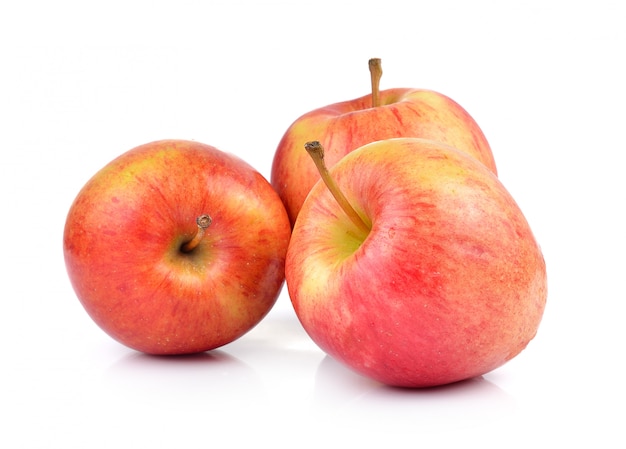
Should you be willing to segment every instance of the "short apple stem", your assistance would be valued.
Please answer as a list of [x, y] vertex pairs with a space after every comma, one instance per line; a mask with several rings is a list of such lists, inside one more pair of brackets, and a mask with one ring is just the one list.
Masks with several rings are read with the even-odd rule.
[[380, 82], [383, 73], [382, 69], [381, 58], [373, 58], [369, 60], [369, 67], [371, 78], [372, 102], [372, 107], [376, 107], [380, 106]]
[[371, 228], [362, 218], [351, 205], [330, 174], [324, 160], [324, 149], [320, 142], [316, 141], [312, 141], [305, 144], [305, 148], [313, 160], [320, 174], [322, 179], [333, 196], [342, 209], [359, 229], [366, 233], [370, 232]]
[[198, 227], [196, 233], [192, 239], [184, 244], [181, 248], [182, 251], [187, 253], [192, 251], [196, 248], [203, 238], [206, 230], [210, 225], [212, 221], [211, 216], [204, 214], [197, 217], [196, 222]]

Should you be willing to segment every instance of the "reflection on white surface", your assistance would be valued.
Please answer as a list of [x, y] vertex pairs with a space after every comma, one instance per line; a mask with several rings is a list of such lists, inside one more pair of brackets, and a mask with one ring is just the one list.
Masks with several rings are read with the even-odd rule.
[[[409, 389], [386, 386], [352, 372], [327, 355], [319, 365], [316, 376], [316, 393], [315, 400], [322, 406], [332, 403], [335, 405], [342, 404], [345, 411], [358, 412], [363, 409], [358, 405], [363, 402], [379, 403], [382, 407], [395, 402], [402, 410], [404, 405], [410, 405], [415, 412], [423, 406], [431, 417], [435, 417], [441, 410], [437, 405], [443, 399], [447, 403], [449, 399], [455, 401], [454, 413], [464, 414], [470, 410], [474, 412], [479, 411], [479, 407], [475, 407], [475, 400], [479, 399], [501, 411], [514, 405], [513, 399], [499, 387], [482, 376], [443, 386], [421, 389]], [[447, 406], [445, 412], [448, 416], [450, 412]]]
[[516, 402], [512, 397], [496, 385], [483, 377], [479, 377], [444, 386], [424, 389], [407, 389], [385, 386], [354, 373], [327, 356], [322, 361], [317, 369], [315, 394], [313, 402], [317, 417], [328, 425], [342, 430], [351, 429], [354, 433], [361, 429], [369, 429], [370, 437], [383, 437], [387, 435], [403, 435], [424, 438], [428, 435], [445, 435], [453, 440], [477, 429], [483, 429], [485, 424], [500, 427], [511, 419], [516, 412]]
[[[284, 295], [270, 315], [250, 333], [218, 350], [191, 356], [163, 357], [148, 356], [125, 348], [83, 320], [83, 338], [72, 332], [57, 335], [53, 343], [57, 350], [44, 353], [19, 354], [4, 384], [20, 386], [2, 397], [11, 408], [10, 425], [4, 437], [21, 438], [26, 448], [50, 447], [69, 448], [148, 447], [201, 447], [204, 442], [229, 441], [233, 447], [252, 447], [267, 441], [278, 447], [310, 447], [372, 444], [404, 447], [410, 441], [430, 448], [479, 443], [487, 447], [531, 447], [539, 441], [565, 442], [598, 440], [595, 432], [588, 430], [591, 423], [605, 427], [599, 437], [610, 435], [619, 415], [610, 415], [610, 419], [599, 419], [587, 406], [608, 400], [583, 384], [563, 378], [545, 347], [550, 345], [550, 339], [496, 371], [480, 377], [442, 387], [415, 390], [387, 387], [357, 374], [325, 355], [304, 332]], [[549, 438], [540, 436], [549, 431]]]
[[[152, 356], [133, 352], [124, 356], [105, 371], [103, 381], [113, 396], [122, 397], [126, 400], [136, 399], [155, 404], [180, 400], [190, 406], [200, 405], [196, 401], [211, 398], [213, 403], [224, 400], [229, 407], [234, 407], [238, 397], [252, 397], [255, 392], [261, 391], [261, 381], [254, 369], [240, 360], [220, 350], [216, 350], [194, 355], [167, 357]], [[223, 396], [231, 390], [237, 390], [239, 395]]]
[[[259, 375], [251, 366], [221, 350], [191, 356], [157, 357], [130, 352], [105, 370], [99, 394], [104, 409], [112, 411], [103, 421], [110, 430], [108, 436], [113, 444], [124, 432], [131, 438], [141, 438], [135, 443], [147, 442], [165, 444], [179, 444], [198, 437], [198, 433], [234, 431], [243, 422], [253, 422], [257, 409], [257, 405], [266, 403], [267, 398]], [[171, 436], [168, 428], [178, 428], [179, 436]]]

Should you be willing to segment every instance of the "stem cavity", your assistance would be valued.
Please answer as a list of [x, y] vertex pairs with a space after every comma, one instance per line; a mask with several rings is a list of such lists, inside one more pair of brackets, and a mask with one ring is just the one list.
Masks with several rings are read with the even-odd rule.
[[212, 221], [211, 216], [204, 214], [197, 217], [196, 222], [198, 227], [196, 233], [192, 239], [181, 246], [181, 250], [186, 253], [193, 251], [199, 244], [203, 238], [206, 230], [210, 225]]
[[372, 107], [376, 107], [380, 106], [380, 82], [383, 73], [382, 69], [381, 58], [371, 58], [369, 61], [369, 67], [371, 78], [372, 103]]
[[320, 174], [322, 179], [333, 196], [342, 209], [359, 229], [368, 235], [371, 229], [351, 205], [330, 174], [324, 160], [324, 150], [322, 145], [317, 141], [312, 141], [305, 144], [305, 148], [313, 160]]

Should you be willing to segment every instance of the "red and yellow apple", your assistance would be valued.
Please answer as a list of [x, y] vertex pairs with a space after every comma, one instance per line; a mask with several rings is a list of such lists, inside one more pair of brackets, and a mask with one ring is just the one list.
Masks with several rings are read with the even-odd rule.
[[372, 94], [348, 101], [344, 101], [311, 111], [296, 119], [288, 128], [279, 143], [274, 156], [271, 174], [271, 183], [285, 204], [292, 225], [309, 191], [319, 179], [319, 175], [302, 149], [306, 141], [317, 140], [325, 147], [326, 163], [330, 168], [347, 154], [357, 148], [374, 141], [400, 137], [418, 137], [438, 141], [454, 147], [471, 155], [488, 167], [493, 173], [497, 172], [493, 154], [485, 136], [477, 123], [464, 108], [447, 96], [431, 90], [408, 88], [395, 88], [379, 91], [377, 83], [381, 74], [372, 70]]
[[89, 315], [110, 336], [129, 347], [149, 354], [181, 354], [207, 351], [235, 340], [256, 325], [272, 309], [284, 282], [284, 263], [291, 227], [283, 205], [267, 180], [243, 160], [205, 144], [180, 140], [162, 140], [139, 146], [121, 155], [96, 173], [79, 192], [68, 213], [63, 238], [64, 256], [68, 274], [76, 294]]
[[[497, 368], [521, 352], [536, 334], [543, 314], [547, 296], [546, 266], [540, 248], [522, 211], [494, 173], [474, 157], [441, 143], [417, 138], [398, 138], [370, 143], [348, 154], [331, 169], [324, 182], [318, 182], [305, 200], [294, 226], [286, 260], [287, 287], [295, 312], [309, 336], [328, 354], [357, 372], [386, 384], [405, 387], [426, 387], [446, 384], [481, 375]], [[307, 147], [317, 158], [318, 166], [320, 145], [309, 143]]]

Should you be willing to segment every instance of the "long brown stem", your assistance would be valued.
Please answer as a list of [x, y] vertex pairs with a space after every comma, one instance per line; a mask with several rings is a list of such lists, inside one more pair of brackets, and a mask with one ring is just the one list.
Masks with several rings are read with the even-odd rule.
[[370, 228], [352, 206], [338, 186], [330, 174], [324, 160], [324, 150], [322, 145], [317, 141], [313, 141], [305, 143], [305, 148], [313, 160], [320, 174], [322, 179], [333, 196], [342, 209], [359, 229], [367, 234], [370, 232]]
[[210, 225], [212, 221], [211, 216], [204, 214], [197, 217], [196, 222], [198, 227], [196, 233], [192, 239], [184, 244], [180, 249], [184, 252], [190, 252], [194, 250], [198, 245], [204, 237], [205, 231]]
[[372, 107], [376, 107], [380, 106], [380, 82], [383, 73], [382, 69], [381, 58], [371, 58], [369, 61], [369, 67], [371, 78], [372, 102]]

